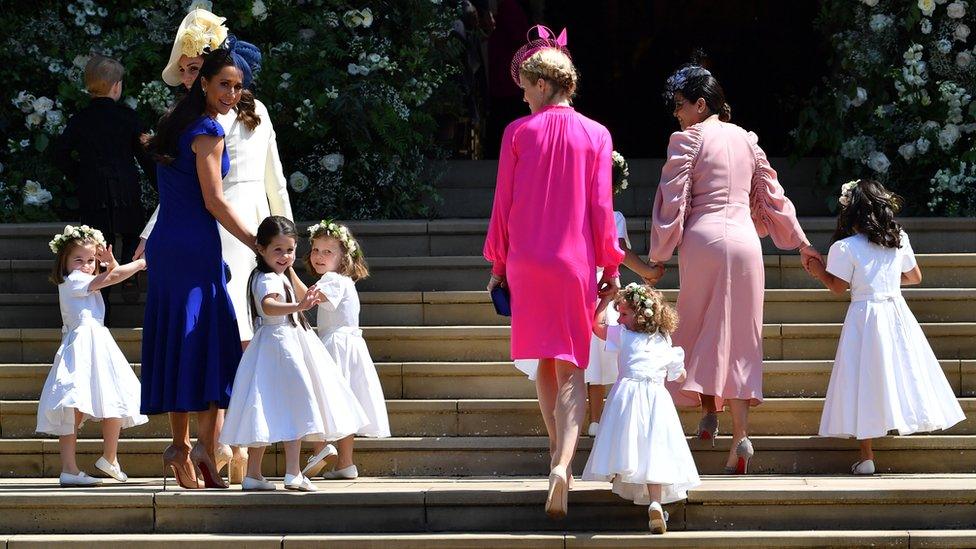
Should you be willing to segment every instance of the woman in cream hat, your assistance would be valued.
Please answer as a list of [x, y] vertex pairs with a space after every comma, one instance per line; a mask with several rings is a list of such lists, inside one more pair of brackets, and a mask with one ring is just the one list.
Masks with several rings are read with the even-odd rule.
[[[261, 54], [257, 48], [230, 35], [223, 18], [203, 9], [193, 9], [183, 20], [177, 32], [168, 62], [162, 73], [163, 81], [172, 86], [182, 85], [188, 90], [196, 80], [205, 55], [223, 44], [231, 51], [237, 65], [244, 75], [244, 91], [236, 108], [216, 119], [225, 131], [224, 141], [230, 160], [230, 169], [223, 181], [224, 198], [253, 233], [265, 217], [276, 215], [292, 218], [292, 211], [278, 151], [275, 133], [266, 106], [255, 99], [250, 90], [254, 76], [260, 68]], [[255, 253], [220, 226], [222, 256], [230, 271], [227, 289], [236, 312], [241, 341], [245, 348], [253, 335], [246, 304], [247, 291], [246, 284], [250, 273], [256, 265]], [[232, 483], [240, 482], [247, 459], [235, 448], [232, 458], [224, 447], [217, 450], [216, 462], [219, 470], [226, 463], [230, 464], [229, 476]], [[141, 235], [142, 240], [135, 256], [140, 257], [158, 214], [158, 207]], [[222, 409], [217, 422], [217, 436], [223, 424]]]

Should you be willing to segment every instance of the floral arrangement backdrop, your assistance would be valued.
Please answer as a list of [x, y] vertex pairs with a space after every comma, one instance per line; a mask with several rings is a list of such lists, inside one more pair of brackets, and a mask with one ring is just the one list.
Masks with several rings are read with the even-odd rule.
[[[976, 86], [976, 26], [976, 6], [962, 0], [825, 0], [816, 23], [830, 40], [832, 74], [813, 92], [794, 132], [798, 147], [795, 154], [824, 153], [822, 183], [836, 189], [848, 179], [873, 176], [906, 197], [908, 214], [924, 215], [976, 216]], [[838, 193], [830, 192], [829, 205], [836, 208]]]
[[[453, 0], [244, 0], [176, 2], [165, 0], [43, 0], [7, 4], [0, 22], [0, 74], [7, 97], [0, 101], [0, 214], [0, 222], [72, 219], [78, 204], [70, 184], [54, 168], [46, 154], [72, 114], [88, 103], [82, 70], [92, 52], [118, 58], [126, 67], [122, 98], [151, 128], [182, 91], [167, 87], [160, 78], [179, 22], [191, 7], [204, 7], [224, 17], [231, 33], [260, 47], [264, 56], [255, 91], [256, 97], [268, 106], [274, 124], [297, 218], [388, 218], [425, 216], [433, 195], [431, 161], [445, 154], [436, 139], [440, 120], [449, 120], [458, 105], [456, 87], [462, 45], [450, 34], [460, 8]], [[155, 206], [155, 191], [146, 185], [146, 209]]]

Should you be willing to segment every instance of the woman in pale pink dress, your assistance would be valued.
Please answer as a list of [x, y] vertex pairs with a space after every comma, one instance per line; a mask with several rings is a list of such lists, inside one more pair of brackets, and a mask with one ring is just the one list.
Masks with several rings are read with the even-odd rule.
[[677, 406], [702, 406], [704, 414], [698, 429], [698, 438], [715, 440], [718, 427], [717, 411], [728, 405], [732, 415], [732, 441], [725, 472], [745, 474], [754, 451], [747, 436], [749, 407], [762, 402], [762, 320], [764, 289], [764, 268], [760, 238], [769, 235], [780, 249], [800, 249], [804, 266], [819, 253], [810, 245], [797, 220], [794, 207], [785, 194], [755, 134], [729, 123], [731, 112], [718, 81], [704, 68], [693, 65], [678, 70], [669, 80], [666, 95], [682, 130], [671, 135], [666, 161], [654, 202], [649, 261], [660, 264], [668, 260], [677, 247], [679, 254], [680, 291], [677, 306], [681, 321], [672, 339], [685, 350], [687, 378], [682, 384], [668, 384]]
[[[566, 515], [569, 469], [586, 411], [584, 371], [588, 364], [591, 328], [598, 291], [610, 295], [618, 290], [618, 265], [624, 257], [617, 240], [612, 204], [612, 145], [608, 129], [576, 112], [569, 104], [576, 87], [576, 73], [565, 47], [565, 32], [554, 40], [548, 29], [538, 28], [540, 36], [517, 53], [513, 62], [513, 78], [520, 83], [532, 114], [510, 123], [503, 133], [494, 204], [483, 255], [493, 264], [489, 291], [498, 285], [508, 285], [512, 304], [511, 353], [513, 359], [539, 359], [536, 385], [540, 408], [550, 438], [551, 466], [546, 511], [552, 517]], [[592, 274], [597, 267], [605, 268], [599, 287]]]

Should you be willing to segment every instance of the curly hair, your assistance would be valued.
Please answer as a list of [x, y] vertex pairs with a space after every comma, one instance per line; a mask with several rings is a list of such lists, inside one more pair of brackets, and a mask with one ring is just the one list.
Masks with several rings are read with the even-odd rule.
[[844, 194], [846, 200], [842, 201], [835, 231], [832, 237], [832, 243], [858, 233], [863, 233], [872, 243], [889, 248], [901, 248], [901, 235], [902, 227], [894, 218], [901, 208], [903, 203], [902, 197], [889, 191], [879, 181], [868, 179], [859, 179]]
[[666, 300], [662, 292], [647, 285], [639, 285], [633, 282], [619, 292], [614, 300], [614, 305], [619, 311], [620, 304], [625, 304], [634, 312], [635, 322], [634, 328], [636, 332], [652, 334], [659, 331], [665, 334], [672, 334], [677, 327], [679, 319], [677, 312]]
[[[95, 238], [74, 238], [64, 243], [58, 250], [53, 267], [49, 275], [48, 280], [55, 285], [60, 285], [70, 273], [66, 265], [67, 259], [76, 247], [91, 245], [96, 246], [96, 252], [100, 244]], [[96, 261], [95, 269], [96, 275], [102, 271], [100, 262]]]
[[545, 48], [536, 52], [522, 62], [519, 72], [534, 85], [539, 79], [545, 80], [553, 85], [554, 89], [549, 99], [553, 98], [559, 92], [565, 93], [570, 99], [575, 96], [578, 83], [578, 73], [570, 58], [565, 53], [553, 48]]
[[[356, 253], [351, 253], [341, 239], [337, 238], [328, 232], [327, 228], [322, 228], [309, 235], [309, 243], [314, 245], [314, 240], [318, 238], [334, 238], [338, 243], [343, 255], [338, 272], [342, 275], [347, 276], [355, 282], [369, 277], [369, 270], [364, 255], [361, 251], [361, 246], [355, 239], [353, 241], [358, 249]], [[317, 274], [311, 260], [311, 248], [304, 258], [305, 265], [308, 272], [316, 276]], [[350, 237], [353, 238], [351, 232], [349, 232]]]

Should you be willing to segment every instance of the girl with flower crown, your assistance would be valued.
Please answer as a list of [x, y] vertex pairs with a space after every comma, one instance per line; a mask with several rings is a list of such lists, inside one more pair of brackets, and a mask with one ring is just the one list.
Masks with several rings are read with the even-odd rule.
[[[362, 248], [347, 227], [332, 221], [322, 221], [309, 227], [310, 250], [305, 259], [307, 269], [321, 277], [315, 286], [320, 295], [317, 317], [317, 329], [320, 337], [334, 359], [366, 414], [369, 423], [358, 430], [355, 435], [374, 438], [391, 436], [384, 395], [376, 369], [359, 326], [360, 303], [355, 283], [369, 275]], [[338, 456], [333, 470], [323, 473], [325, 479], [356, 479], [359, 471], [353, 461], [353, 435], [338, 440]], [[316, 454], [311, 457], [303, 474], [315, 476], [326, 463], [324, 459], [313, 465], [313, 460], [323, 451], [324, 443], [314, 445]], [[298, 280], [294, 280], [299, 295], [304, 293], [304, 285]]]
[[819, 432], [823, 437], [854, 438], [860, 440], [860, 460], [851, 466], [854, 475], [870, 475], [876, 471], [871, 440], [896, 430], [900, 435], [946, 429], [966, 419], [940, 365], [918, 323], [901, 294], [900, 286], [920, 284], [922, 278], [908, 236], [894, 219], [902, 204], [902, 198], [887, 191], [879, 182], [863, 179], [844, 184], [839, 201], [841, 207], [826, 264], [814, 260], [810, 273], [834, 293], [842, 294], [850, 289], [851, 301], [844, 323], [826, 396]]
[[[88, 418], [102, 423], [103, 454], [94, 466], [120, 482], [126, 482], [128, 478], [117, 461], [117, 447], [121, 429], [146, 423], [149, 419], [140, 413], [140, 384], [129, 363], [104, 325], [105, 308], [100, 289], [122, 282], [145, 268], [145, 260], [140, 259], [124, 265], [117, 263], [101, 232], [86, 225], [75, 227], [69, 225], [48, 244], [56, 257], [50, 280], [58, 286], [60, 308], [64, 327], [62, 341], [39, 399], [36, 431], [58, 436], [62, 470], [60, 477], [60, 486], [90, 486], [102, 483], [78, 468], [75, 456], [77, 431]], [[101, 264], [106, 270], [98, 272]]]
[[670, 335], [678, 324], [677, 313], [667, 303], [660, 292], [646, 285], [628, 284], [613, 301], [619, 315], [618, 325], [609, 325], [606, 313], [610, 298], [602, 298], [593, 323], [593, 333], [605, 342], [606, 351], [615, 353], [619, 372], [617, 381], [607, 398], [600, 427], [583, 473], [583, 479], [613, 482], [613, 492], [640, 505], [648, 505], [649, 528], [655, 535], [666, 532], [667, 515], [660, 505], [687, 498], [687, 490], [700, 484], [698, 473], [665, 381], [682, 382], [685, 376], [683, 349], [672, 346]]

